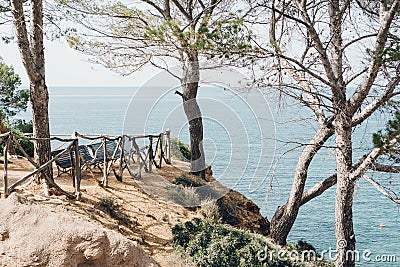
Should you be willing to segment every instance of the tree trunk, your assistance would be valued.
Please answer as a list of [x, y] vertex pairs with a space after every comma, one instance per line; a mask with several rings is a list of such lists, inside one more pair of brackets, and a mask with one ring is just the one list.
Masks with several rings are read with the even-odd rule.
[[353, 225], [353, 204], [354, 182], [350, 177], [352, 162], [352, 139], [351, 116], [347, 116], [345, 109], [338, 109], [343, 110], [337, 117], [335, 122], [336, 124], [335, 130], [336, 140], [336, 157], [337, 179], [337, 183], [335, 207], [335, 227], [337, 246], [337, 252], [336, 267], [350, 267], [355, 266], [354, 251], [355, 253], [355, 237]]
[[[30, 0], [30, 34], [28, 34], [23, 4], [23, 0], [12, 0], [11, 5], [17, 41], [22, 61], [30, 81], [30, 98], [32, 109], [32, 114], [33, 132], [35, 138], [50, 138], [48, 108], [49, 97], [45, 79], [45, 66], [43, 36], [43, 4], [42, 0]], [[38, 164], [42, 165], [51, 159], [50, 151], [51, 151], [50, 141], [35, 141], [35, 159]], [[41, 174], [36, 177], [39, 183], [42, 179], [44, 174], [48, 175], [49, 179], [53, 179], [52, 168], [48, 166]]]
[[[44, 82], [44, 76], [42, 81], [38, 81], [38, 83], [30, 85], [31, 97], [32, 113], [33, 133], [35, 138], [49, 138], [50, 136], [49, 124], [48, 107], [49, 97], [47, 88]], [[51, 149], [50, 140], [44, 141], [35, 141], [34, 152], [35, 161], [40, 165], [43, 165], [51, 159], [51, 155], [50, 153]], [[45, 174], [53, 180], [52, 168], [50, 166], [41, 173], [35, 178], [38, 183], [44, 178], [43, 175]]]
[[291, 192], [287, 202], [284, 206], [278, 207], [271, 221], [270, 228], [271, 237], [274, 242], [282, 246], [286, 245], [286, 239], [297, 217], [301, 205], [301, 201], [303, 194], [308, 172], [309, 165], [316, 154], [325, 142], [332, 136], [333, 132], [330, 126], [322, 126], [314, 136], [309, 145], [306, 146], [301, 155], [297, 164]]
[[183, 92], [183, 103], [184, 109], [189, 125], [190, 138], [191, 156], [191, 173], [199, 176], [203, 179], [206, 180], [205, 171], [205, 156], [203, 148], [203, 127], [201, 111], [196, 99], [198, 90], [200, 73], [197, 53], [193, 53], [189, 55], [189, 59], [184, 69]]

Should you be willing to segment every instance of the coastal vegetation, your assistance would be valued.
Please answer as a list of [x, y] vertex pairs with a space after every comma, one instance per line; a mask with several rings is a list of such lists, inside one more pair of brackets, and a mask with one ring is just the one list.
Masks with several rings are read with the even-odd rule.
[[311, 266], [329, 267], [334, 265], [318, 254], [313, 246], [301, 240], [296, 244], [290, 244], [284, 249], [271, 243], [271, 241], [261, 235], [256, 235], [249, 232], [232, 228], [217, 221], [206, 219], [195, 218], [191, 221], [175, 225], [172, 229], [173, 239], [173, 243], [178, 252], [180, 252], [190, 257], [195, 264], [200, 267], [238, 266], [243, 267], [270, 267]]

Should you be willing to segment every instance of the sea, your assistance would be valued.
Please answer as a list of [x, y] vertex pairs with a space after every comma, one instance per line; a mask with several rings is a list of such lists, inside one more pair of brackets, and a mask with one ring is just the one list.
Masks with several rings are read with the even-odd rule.
[[[203, 85], [199, 87], [198, 103], [203, 114], [204, 132], [204, 147], [207, 163], [211, 165], [214, 176], [222, 183], [240, 192], [252, 200], [260, 207], [261, 213], [270, 220], [278, 206], [285, 204], [289, 194], [298, 157], [316, 130], [316, 124], [308, 110], [289, 99], [268, 91], [254, 93], [247, 91], [235, 91], [222, 87]], [[170, 129], [172, 135], [185, 142], [189, 142], [188, 126], [179, 93], [180, 88], [92, 87], [49, 87], [50, 105], [49, 110], [51, 134], [72, 134], [76, 132], [83, 134], [155, 134]], [[385, 197], [366, 181], [362, 179], [357, 182], [354, 200], [354, 221], [357, 251], [357, 266], [400, 266], [400, 207]], [[288, 239], [289, 243], [304, 240], [310, 243], [328, 259], [334, 260], [336, 244], [334, 229], [334, 203], [335, 186], [302, 207]], [[385, 127], [385, 123], [390, 117], [379, 113], [354, 130], [354, 161], [373, 148], [372, 134]], [[335, 173], [334, 150], [333, 140], [329, 140], [311, 163], [306, 188]], [[384, 175], [377, 173], [367, 173], [381, 184], [394, 192], [400, 192], [400, 175]], [[26, 112], [19, 114], [19, 118], [30, 119], [30, 109]]]

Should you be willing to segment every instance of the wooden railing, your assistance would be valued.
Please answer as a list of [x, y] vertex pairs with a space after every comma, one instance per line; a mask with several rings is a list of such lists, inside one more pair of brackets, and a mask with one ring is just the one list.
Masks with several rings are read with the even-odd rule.
[[[152, 172], [153, 165], [157, 168], [161, 168], [162, 161], [168, 164], [171, 164], [170, 141], [170, 130], [166, 131], [157, 135], [119, 135], [121, 136], [109, 135], [83, 134], [75, 132], [72, 136], [64, 134], [53, 135], [49, 138], [36, 138], [28, 136], [17, 136], [12, 133], [1, 134], [0, 139], [4, 144], [3, 154], [4, 158], [3, 187], [5, 196], [7, 196], [30, 178], [39, 173], [43, 173], [48, 185], [55, 188], [61, 193], [72, 199], [80, 199], [81, 194], [80, 190], [81, 178], [81, 162], [85, 162], [79, 151], [79, 139], [85, 139], [92, 143], [97, 140], [102, 141], [98, 149], [102, 148], [103, 152], [102, 177], [101, 184], [106, 188], [108, 184], [108, 177], [112, 169], [117, 179], [122, 182], [122, 174], [126, 167], [132, 177], [140, 179], [142, 175], [142, 168], [147, 172]], [[38, 142], [43, 141], [60, 141], [66, 148], [56, 155], [50, 160], [40, 166], [27, 153], [21, 146], [16, 138], [29, 140]], [[64, 190], [54, 181], [53, 177], [49, 177], [44, 170], [50, 166], [65, 153], [70, 153], [71, 157], [72, 168], [71, 175], [75, 192], [71, 193]], [[8, 186], [9, 162], [10, 147], [15, 145], [21, 153], [36, 169], [22, 177], [12, 184]], [[107, 148], [107, 142], [115, 141], [117, 145], [111, 155]], [[114, 170], [114, 162], [117, 161], [116, 156], [119, 152], [118, 170]], [[139, 148], [138, 140], [142, 140], [144, 145]], [[132, 167], [136, 164], [136, 172]], [[31, 179], [27, 184], [33, 180]]]

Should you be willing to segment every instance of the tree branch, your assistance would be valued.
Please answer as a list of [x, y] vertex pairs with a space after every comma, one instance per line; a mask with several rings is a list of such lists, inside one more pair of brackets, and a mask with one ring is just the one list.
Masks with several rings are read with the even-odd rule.
[[12, 13], [14, 20], [14, 24], [16, 32], [17, 38], [17, 42], [21, 56], [23, 64], [27, 72], [30, 81], [35, 81], [36, 77], [35, 66], [31, 52], [29, 40], [27, 30], [24, 11], [23, 8], [23, 1], [19, 0], [11, 0], [11, 7]]
[[141, 0], [141, 1], [150, 5], [154, 8], [163, 16], [165, 15], [165, 13], [163, 9], [152, 1], [150, 0]]
[[393, 20], [395, 15], [398, 11], [400, 4], [400, 0], [394, 0], [389, 11], [382, 14], [382, 19], [381, 26], [378, 32], [376, 41], [374, 54], [363, 82], [360, 86], [348, 101], [349, 111], [353, 115], [361, 106], [370, 91], [373, 84], [378, 74], [379, 69], [382, 64], [383, 50], [385, 46], [390, 26]]
[[363, 178], [370, 183], [381, 193], [386, 197], [396, 203], [400, 205], [400, 199], [396, 197], [391, 195], [388, 191], [388, 190], [384, 188], [384, 187], [374, 180], [366, 175], [363, 175]]
[[[331, 85], [334, 85], [336, 82], [336, 77], [333, 71], [333, 69], [327, 53], [326, 49], [318, 35], [309, 16], [308, 15], [307, 10], [304, 5], [303, 1], [297, 0], [298, 7], [300, 10], [303, 18], [306, 23], [307, 28], [311, 38], [315, 44], [315, 47], [318, 53], [328, 79]], [[332, 88], [335, 92], [333, 93], [340, 95], [344, 94], [334, 86], [332, 86]]]
[[353, 120], [352, 125], [355, 126], [359, 124], [374, 113], [377, 109], [384, 105], [389, 99], [393, 97], [393, 92], [400, 82], [400, 76], [396, 76], [387, 86], [387, 88], [383, 94], [369, 104], [359, 113], [353, 116]]
[[[324, 80], [323, 78], [315, 74], [311, 71], [304, 67], [302, 63], [297, 61], [297, 60], [280, 55], [279, 49], [277, 46], [278, 41], [276, 39], [276, 23], [277, 21], [275, 15], [275, 11], [272, 11], [271, 23], [270, 28], [270, 42], [275, 51], [278, 56], [278, 60], [286, 67], [290, 74], [300, 85], [304, 91], [307, 98], [311, 103], [308, 106], [315, 114], [317, 118], [320, 125], [324, 125], [326, 117], [324, 113], [321, 108], [321, 101], [316, 95], [312, 93], [311, 87], [305, 76], [305, 72], [318, 79], [318, 78]], [[293, 61], [302, 68], [302, 71], [299, 71], [290, 65], [289, 60]], [[274, 7], [274, 2], [273, 3], [273, 9]]]
[[321, 182], [317, 183], [313, 187], [309, 189], [304, 193], [303, 193], [301, 201], [300, 200], [302, 206], [314, 198], [320, 195], [328, 189], [333, 186], [337, 183], [337, 174], [333, 174]]
[[179, 2], [178, 0], [172, 0], [172, 1], [182, 14], [183, 15], [184, 15], [186, 19], [190, 22], [193, 20], [192, 16], [190, 16], [190, 15]]
[[400, 173], [400, 166], [388, 165], [383, 164], [375, 163], [372, 167], [373, 170], [381, 172], [390, 173]]
[[[350, 179], [354, 181], [358, 179], [363, 176], [368, 169], [374, 169], [374, 166], [379, 166], [379, 164], [375, 164], [376, 159], [382, 154], [383, 148], [373, 148], [371, 152], [365, 155], [359, 159], [357, 163], [353, 165], [353, 170], [350, 175]], [[305, 204], [311, 200], [325, 192], [328, 189], [333, 186], [337, 183], [337, 174], [333, 174], [321, 182], [316, 184], [305, 192], [304, 192], [300, 201], [301, 205]], [[398, 142], [396, 137], [391, 140], [391, 144], [392, 143]], [[396, 171], [400, 171], [400, 167], [398, 168], [393, 169]]]
[[358, 38], [352, 40], [343, 46], [342, 50], [344, 51], [346, 49], [353, 44], [358, 42], [364, 39], [374, 37], [378, 35], [376, 34], [369, 34], [367, 35], [358, 37]]

